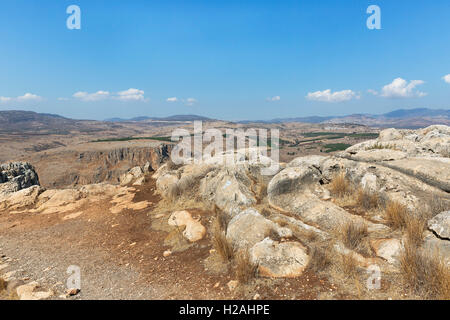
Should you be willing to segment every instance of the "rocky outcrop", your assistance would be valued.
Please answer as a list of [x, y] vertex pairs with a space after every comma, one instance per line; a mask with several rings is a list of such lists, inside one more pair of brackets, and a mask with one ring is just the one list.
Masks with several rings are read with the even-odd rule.
[[429, 229], [433, 231], [439, 238], [450, 240], [450, 211], [446, 211], [441, 213], [437, 215], [432, 219], [428, 221], [428, 225]]
[[41, 177], [41, 185], [48, 188], [59, 188], [92, 184], [105, 182], [112, 183], [120, 183], [121, 176], [129, 171], [129, 169], [138, 166], [149, 171], [154, 171], [160, 168], [169, 158], [172, 147], [173, 145], [150, 142], [137, 141], [135, 142], [126, 143], [112, 142], [92, 143], [74, 147], [72, 149], [64, 148], [49, 152], [43, 154], [39, 153], [33, 156], [33, 163]]
[[39, 179], [37, 174], [33, 166], [26, 162], [14, 162], [0, 165], [0, 193], [7, 194], [15, 192], [30, 187], [34, 185], [39, 185]]

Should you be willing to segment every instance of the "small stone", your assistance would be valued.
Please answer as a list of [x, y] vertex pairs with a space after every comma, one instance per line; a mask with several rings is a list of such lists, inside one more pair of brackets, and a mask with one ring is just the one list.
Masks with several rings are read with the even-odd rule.
[[261, 298], [260, 294], [256, 293], [253, 298], [253, 300], [259, 300]]
[[67, 290], [66, 291], [66, 295], [69, 296], [73, 296], [77, 295], [80, 291], [80, 289], [76, 288], [72, 288]]
[[165, 257], [167, 257], [171, 255], [173, 253], [169, 250], [168, 250], [164, 252], [163, 255]]
[[220, 283], [221, 282], [217, 282], [213, 287], [215, 288], [219, 287]]
[[236, 280], [230, 280], [227, 284], [228, 287], [230, 291], [234, 291], [236, 289], [238, 285], [238, 281]]

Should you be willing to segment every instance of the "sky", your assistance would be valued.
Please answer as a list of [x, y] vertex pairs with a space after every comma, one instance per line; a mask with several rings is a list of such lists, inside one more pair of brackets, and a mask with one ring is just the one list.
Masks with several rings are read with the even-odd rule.
[[[165, 116], [177, 114], [195, 114], [226, 120], [261, 120], [318, 115], [343, 115], [357, 113], [381, 114], [396, 109], [426, 107], [436, 109], [450, 109], [450, 1], [446, 0], [343, 0], [225, 1], [77, 0], [2, 0], [0, 11], [0, 110], [27, 110], [55, 114], [78, 119], [105, 119], [115, 117], [129, 118], [137, 116]], [[380, 7], [382, 29], [369, 29], [366, 22], [371, 15], [367, 10], [371, 4]], [[67, 7], [77, 4], [81, 13], [80, 29], [69, 29]]]

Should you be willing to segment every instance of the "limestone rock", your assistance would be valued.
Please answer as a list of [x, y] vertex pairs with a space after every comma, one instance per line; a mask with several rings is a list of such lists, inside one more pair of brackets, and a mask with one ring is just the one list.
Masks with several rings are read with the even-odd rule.
[[450, 211], [445, 211], [435, 216], [435, 217], [428, 221], [428, 227], [433, 231], [441, 238], [445, 239], [450, 240]]
[[281, 194], [292, 192], [297, 192], [318, 184], [320, 180], [321, 176], [320, 171], [312, 166], [306, 167], [293, 167], [287, 168], [283, 170], [273, 177], [268, 186], [268, 190], [267, 190], [269, 198], [273, 198]]
[[309, 258], [306, 252], [306, 248], [298, 242], [284, 242], [280, 243], [274, 241], [269, 238], [267, 238], [262, 241], [254, 245], [250, 250], [250, 256], [252, 263], [258, 265], [258, 272], [260, 276], [267, 277], [295, 277], [300, 276], [306, 267], [309, 261]]
[[386, 259], [389, 263], [394, 264], [398, 263], [398, 258], [403, 246], [400, 240], [396, 239], [376, 239], [371, 241], [371, 245], [375, 252], [377, 256]]
[[292, 237], [292, 232], [290, 229], [281, 227], [277, 224], [265, 218], [255, 209], [249, 208], [239, 213], [229, 222], [227, 230], [227, 239], [232, 243], [235, 250], [252, 247], [253, 245], [269, 236], [274, 232], [280, 237]]
[[53, 291], [37, 291], [38, 288], [39, 290], [39, 284], [36, 282], [32, 282], [18, 287], [16, 289], [17, 294], [20, 300], [38, 300], [47, 299], [53, 295]]
[[191, 242], [195, 242], [200, 240], [204, 237], [206, 233], [206, 229], [199, 221], [192, 218], [191, 214], [187, 211], [176, 211], [169, 217], [168, 224], [172, 226], [181, 227], [186, 226], [185, 230], [183, 232], [183, 236]]

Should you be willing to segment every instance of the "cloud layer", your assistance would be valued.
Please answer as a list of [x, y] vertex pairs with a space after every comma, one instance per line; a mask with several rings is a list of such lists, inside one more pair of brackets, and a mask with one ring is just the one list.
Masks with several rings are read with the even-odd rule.
[[308, 100], [326, 102], [332, 103], [348, 101], [354, 99], [359, 99], [359, 95], [357, 95], [354, 91], [350, 90], [344, 90], [340, 91], [332, 92], [330, 88], [326, 90], [313, 92], [308, 94], [306, 97]]

